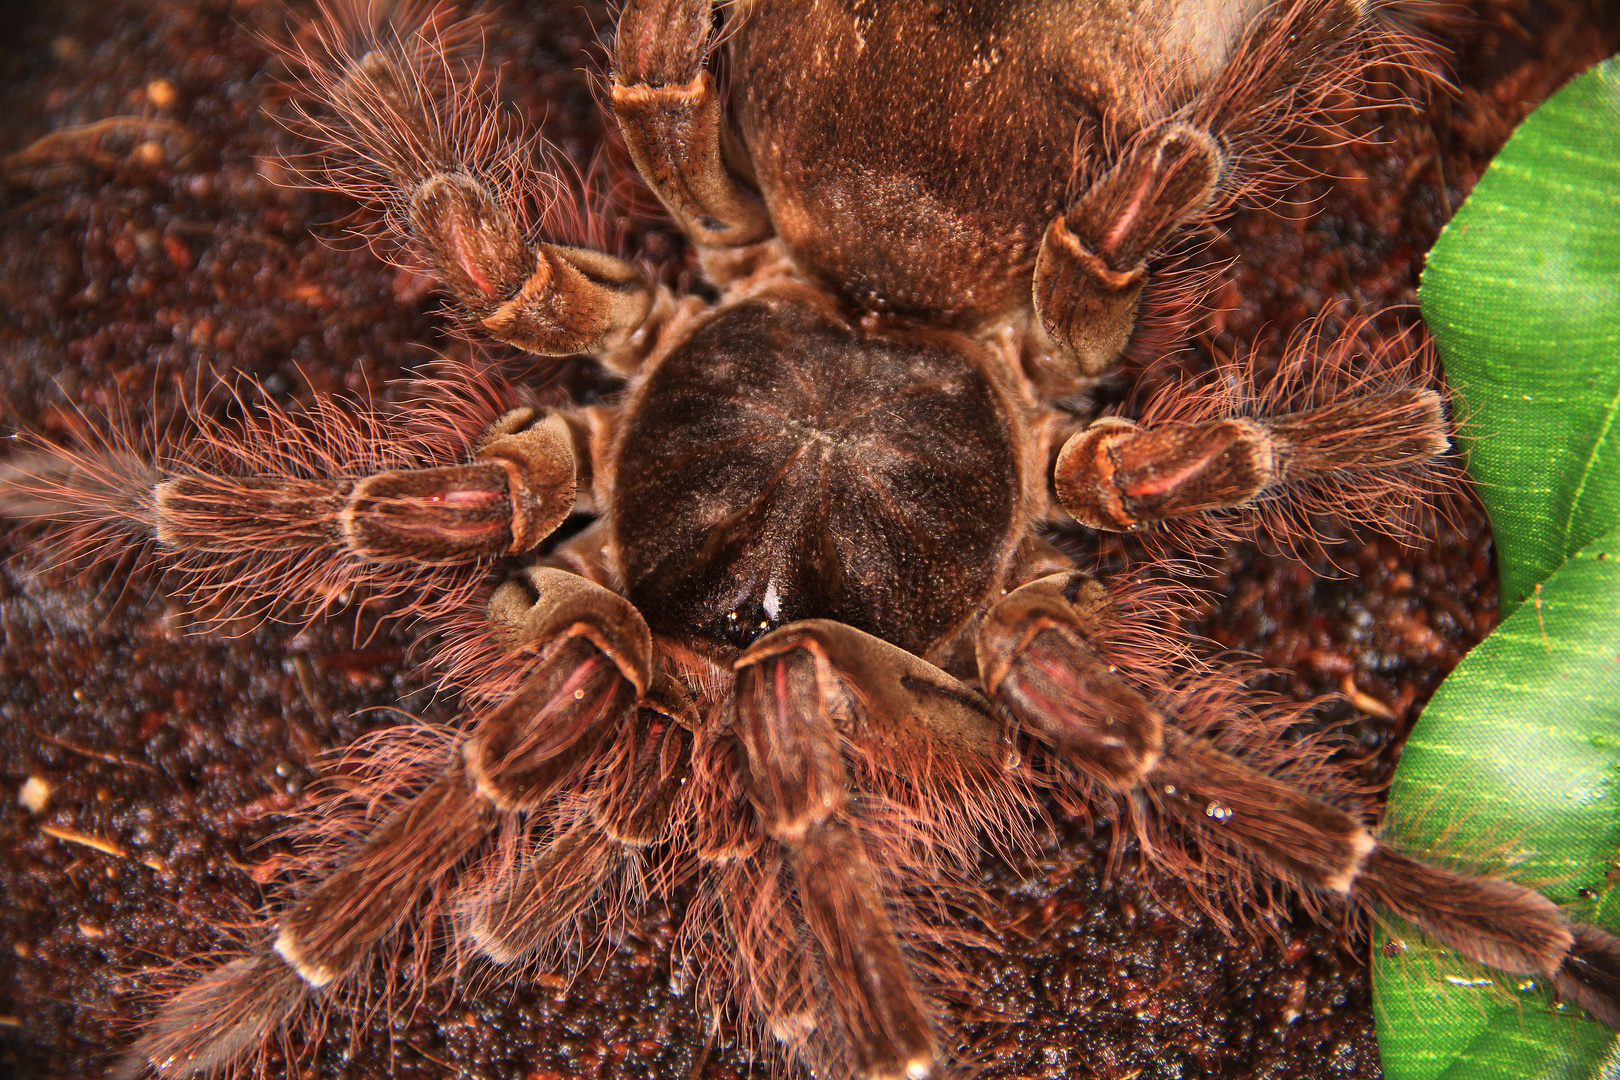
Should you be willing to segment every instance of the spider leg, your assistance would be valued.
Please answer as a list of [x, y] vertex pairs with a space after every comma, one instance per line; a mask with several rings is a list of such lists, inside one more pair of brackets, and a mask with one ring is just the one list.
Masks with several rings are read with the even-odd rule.
[[455, 763], [368, 835], [360, 847], [323, 879], [280, 920], [272, 949], [312, 987], [320, 989], [355, 972], [371, 950], [411, 912], [420, 896], [435, 885], [481, 842], [495, 822], [494, 808], [475, 791], [460, 763]]
[[215, 969], [170, 997], [130, 1052], [108, 1072], [116, 1080], [130, 1080], [148, 1073], [161, 1077], [185, 1077], [223, 1072], [250, 1056], [308, 1006], [313, 989], [297, 972], [269, 950], [262, 950]]
[[[750, 796], [764, 830], [781, 847], [837, 1021], [846, 1035], [856, 1074], [867, 1078], [919, 1077], [931, 1074], [940, 1055], [927, 1009], [902, 946], [882, 876], [874, 862], [874, 845], [883, 843], [880, 826], [865, 819], [854, 797], [845, 744], [856, 754], [920, 754], [923, 746], [958, 751], [984, 762], [1002, 761], [1000, 726], [983, 700], [943, 672], [892, 645], [836, 622], [813, 620], [790, 624], [758, 640], [736, 662], [736, 726], [746, 752]], [[898, 766], [909, 779], [926, 770]]]
[[180, 571], [185, 590], [200, 602], [222, 601], [227, 615], [263, 596], [292, 597], [316, 612], [356, 585], [382, 597], [407, 593], [416, 614], [456, 608], [471, 583], [464, 575], [424, 581], [423, 570], [529, 551], [550, 535], [574, 508], [581, 475], [590, 477], [591, 427], [584, 415], [520, 407], [501, 415], [467, 451], [442, 446], [419, 455], [420, 467], [378, 468], [372, 443], [412, 443], [409, 423], [373, 414], [355, 420], [325, 400], [311, 410], [315, 423], [302, 427], [277, 408], [265, 409], [264, 424], [239, 432], [203, 419], [201, 436], [173, 451], [141, 456], [112, 444], [73, 450], [49, 445], [0, 465], [0, 515], [45, 521], [61, 532], [70, 555], [144, 544], [154, 561]]
[[501, 416], [474, 448], [471, 460], [463, 464], [376, 472], [353, 479], [337, 477], [299, 482], [280, 477], [214, 476], [195, 471], [158, 482], [153, 489], [155, 539], [161, 548], [173, 551], [208, 551], [237, 542], [252, 520], [281, 524], [281, 546], [340, 544], [358, 559], [371, 562], [439, 562], [527, 551], [552, 533], [573, 508], [577, 471], [573, 435], [562, 415], [522, 408]]
[[491, 598], [491, 619], [518, 639], [517, 647], [538, 655], [513, 697], [479, 719], [437, 776], [406, 797], [285, 913], [267, 950], [212, 973], [172, 998], [134, 1048], [134, 1073], [146, 1063], [162, 1075], [186, 1075], [228, 1065], [279, 1032], [315, 992], [340, 985], [361, 971], [378, 946], [483, 845], [504, 814], [543, 806], [594, 766], [594, 750], [622, 721], [649, 684], [650, 633], [626, 600], [564, 571], [530, 568], [523, 583], [509, 582]]
[[686, 234], [701, 248], [739, 247], [768, 238], [774, 229], [764, 205], [747, 180], [743, 152], [727, 130], [713, 76], [704, 68], [710, 41], [711, 0], [629, 0], [618, 22], [611, 103], [635, 166]]
[[714, 1016], [736, 1001], [753, 1011], [779, 1043], [802, 1047], [815, 1029], [820, 994], [811, 962], [815, 950], [801, 921], [794, 915], [779, 848], [769, 841], [751, 802], [745, 749], [732, 725], [705, 727], [693, 749], [692, 783], [688, 787], [692, 850], [700, 865], [701, 889], [686, 920], [684, 948], [700, 973], [699, 995]]
[[1379, 474], [1429, 462], [1450, 448], [1441, 396], [1430, 389], [1413, 388], [1343, 398], [1319, 407], [1283, 414], [1143, 426], [1119, 417], [1101, 418], [1067, 440], [1054, 465], [1054, 484], [1059, 501], [1082, 524], [1105, 531], [1132, 531], [1181, 517], [1246, 507], [1277, 496], [1292, 485]]
[[540, 662], [515, 695], [480, 719], [462, 749], [468, 772], [478, 791], [501, 811], [526, 811], [544, 803], [554, 791], [592, 762], [596, 749], [650, 684], [651, 638], [645, 623], [629, 601], [601, 586], [561, 570], [535, 566], [499, 588], [490, 600], [490, 618], [523, 643], [545, 643]]
[[1134, 327], [1151, 259], [1180, 230], [1208, 219], [1271, 169], [1261, 133], [1284, 117], [1310, 108], [1308, 88], [1327, 86], [1347, 74], [1338, 66], [1366, 17], [1364, 0], [1287, 0], [1272, 5], [1234, 46], [1233, 55], [1186, 101], [1186, 88], [1143, 86], [1134, 91], [1148, 100], [1161, 99], [1162, 119], [1125, 133], [1113, 164], [1093, 177], [1079, 177], [1086, 186], [1049, 225], [1040, 244], [1033, 280], [1034, 310], [1069, 380], [1095, 378], [1113, 368]]
[[626, 852], [605, 832], [582, 819], [540, 841], [533, 840], [489, 875], [491, 880], [462, 904], [463, 932], [479, 952], [496, 964], [511, 965], [541, 954], [590, 906], [628, 859]]
[[1051, 574], [1013, 591], [985, 614], [976, 642], [978, 669], [985, 689], [1008, 707], [1041, 739], [1052, 744], [1090, 778], [1110, 790], [1130, 790], [1161, 761], [1165, 748], [1165, 718], [1160, 709], [1126, 682], [1088, 640], [1100, 629], [1096, 615], [1105, 593], [1101, 584], [1081, 573]]
[[1137, 307], [1147, 278], [1147, 260], [1176, 230], [1215, 199], [1224, 167], [1221, 147], [1209, 133], [1184, 123], [1172, 123], [1134, 138], [1118, 162], [1048, 225], [1039, 250], [1034, 275], [1034, 305], [1040, 324], [1079, 377], [1101, 376], [1115, 364], [1134, 326]]
[[392, 225], [407, 233], [412, 247], [431, 266], [476, 328], [495, 339], [543, 356], [607, 352], [624, 343], [645, 322], [654, 300], [654, 287], [633, 264], [596, 250], [529, 240], [513, 175], [526, 154], [501, 134], [494, 102], [454, 72], [428, 70], [446, 64], [445, 36], [463, 32], [427, 17], [416, 24], [366, 31], [367, 42], [358, 49], [347, 44], [351, 29], [335, 6], [315, 28], [323, 54], [299, 53], [292, 58], [310, 69], [301, 125], [328, 147], [329, 161], [314, 172], [313, 183], [356, 194], [387, 207]]
[[496, 855], [486, 883], [475, 887], [461, 906], [465, 933], [477, 949], [498, 964], [512, 964], [544, 952], [591, 908], [634, 868], [641, 852], [667, 837], [676, 824], [676, 802], [691, 773], [692, 738], [687, 706], [664, 704], [685, 694], [667, 680], [663, 680], [675, 693], [655, 693], [644, 699], [634, 722], [623, 727], [591, 785], [586, 809], [563, 824], [553, 824], [543, 842], [522, 845], [513, 857]]
[[1046, 576], [1012, 592], [986, 614], [977, 641], [983, 683], [1036, 735], [1054, 746], [1065, 762], [1159, 821], [1172, 823], [1201, 843], [1226, 850], [1296, 890], [1390, 910], [1476, 962], [1510, 973], [1546, 976], [1578, 1002], [1593, 1001], [1595, 1014], [1611, 1023], [1619, 1015], [1614, 989], [1620, 958], [1615, 939], [1591, 927], [1570, 922], [1555, 904], [1532, 889], [1501, 879], [1477, 877], [1421, 862], [1381, 843], [1354, 815], [1166, 724], [1163, 710], [1121, 678], [1088, 639], [1097, 633], [1106, 595], [1096, 581], [1081, 573]]
[[444, 774], [369, 836], [362, 846], [282, 918], [273, 948], [313, 986], [323, 986], [354, 971], [370, 949], [411, 911], [418, 897], [456, 866], [484, 839], [499, 814], [538, 807], [582, 772], [647, 684], [651, 639], [638, 614], [618, 595], [562, 571], [531, 567], [523, 583], [509, 582], [491, 598], [491, 618], [541, 650], [534, 669], [510, 699], [480, 719]]
[[1555, 985], [1561, 995], [1573, 1001], [1612, 1028], [1620, 1030], [1620, 939], [1604, 930], [1585, 924], [1574, 923], [1570, 926], [1574, 936], [1574, 943], [1554, 978]]

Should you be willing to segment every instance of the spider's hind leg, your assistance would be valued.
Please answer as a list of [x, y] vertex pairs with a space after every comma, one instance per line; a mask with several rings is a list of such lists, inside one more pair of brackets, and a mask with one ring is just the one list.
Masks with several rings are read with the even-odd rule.
[[[815, 1030], [819, 1051], [847, 1052], [847, 1067], [868, 1080], [934, 1075], [943, 1055], [919, 980], [922, 960], [905, 946], [935, 934], [919, 906], [931, 902], [927, 882], [962, 882], [985, 832], [1014, 848], [1034, 813], [990, 703], [942, 670], [876, 637], [831, 620], [803, 620], [760, 637], [735, 663], [735, 728], [744, 752], [748, 797], [763, 830], [777, 844], [818, 973], [820, 1007], [806, 1017], [766, 1016], [782, 1039]], [[929, 959], [929, 980], [953, 979], [948, 960]], [[792, 973], [772, 969], [773, 979], [794, 987]]]
[[710, 38], [711, 0], [628, 0], [619, 21], [615, 46], [612, 106], [637, 169], [690, 239], [703, 248], [730, 248], [754, 243], [772, 235], [772, 224], [762, 201], [742, 174], [742, 153], [726, 127], [714, 78], [704, 67]]
[[654, 287], [632, 263], [593, 249], [532, 240], [528, 219], [534, 208], [524, 204], [535, 168], [536, 146], [507, 137], [497, 105], [475, 68], [458, 69], [448, 40], [464, 33], [465, 27], [442, 27], [433, 17], [362, 32], [360, 45], [351, 44], [353, 17], [332, 8], [315, 27], [318, 49], [290, 51], [292, 63], [308, 71], [295, 124], [325, 146], [326, 159], [303, 173], [312, 184], [354, 194], [385, 209], [390, 224], [433, 269], [478, 332], [538, 355], [608, 354], [626, 342], [645, 323], [655, 299]]
[[1182, 122], [1137, 136], [1119, 160], [1048, 226], [1040, 247], [1034, 275], [1034, 305], [1042, 326], [1079, 377], [1104, 375], [1117, 361], [1135, 324], [1136, 311], [1147, 277], [1147, 259], [1183, 224], [1214, 200], [1223, 174], [1223, 153], [1211, 134]]
[[[1313, 98], [1357, 72], [1354, 44], [1366, 20], [1365, 0], [1279, 0], [1236, 40], [1220, 69], [1201, 87], [1125, 85], [1119, 96], [1157, 102], [1158, 119], [1113, 135], [1122, 142], [1115, 156], [1099, 169], [1083, 157], [1076, 164], [1083, 187], [1064, 211], [1050, 222], [1040, 245], [1033, 281], [1034, 312], [1056, 352], [1056, 387], [1106, 374], [1117, 362], [1135, 326], [1150, 261], [1179, 232], [1208, 220], [1280, 168], [1272, 139], [1317, 106]], [[1095, 154], [1107, 140], [1100, 129], [1079, 141], [1081, 154]], [[1181, 50], [1189, 43], [1169, 37], [1145, 47]], [[1212, 12], [1206, 33], [1217, 42], [1224, 27]], [[1172, 72], [1191, 62], [1185, 57], [1168, 65]]]
[[864, 1078], [927, 1075], [938, 1053], [922, 998], [904, 957], [858, 827], [850, 819], [849, 782], [829, 697], [829, 664], [813, 638], [757, 646], [742, 658], [737, 681], [738, 724], [747, 753], [752, 798], [768, 835], [782, 845], [798, 889], [801, 910], [823, 964], [833, 1006], [847, 1034], [858, 1071]]

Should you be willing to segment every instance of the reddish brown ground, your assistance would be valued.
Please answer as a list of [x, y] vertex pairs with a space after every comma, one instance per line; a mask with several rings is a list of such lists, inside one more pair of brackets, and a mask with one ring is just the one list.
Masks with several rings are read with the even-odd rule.
[[[283, 398], [342, 388], [376, 393], [443, 338], [434, 298], [363, 251], [334, 247], [343, 201], [285, 190], [263, 179], [287, 140], [264, 110], [272, 82], [261, 38], [285, 25], [279, 3], [65, 0], [8, 8], [0, 27], [0, 373], [0, 425], [61, 431], [71, 408], [151, 398], [162, 412], [199, 372], [248, 372]], [[277, 813], [297, 800], [318, 754], [390, 719], [378, 705], [447, 721], [455, 703], [434, 698], [406, 637], [381, 636], [355, 649], [349, 627], [263, 625], [241, 637], [186, 635], [179, 610], [145, 579], [123, 586], [120, 567], [67, 578], [7, 534], [0, 600], [0, 1071], [20, 1078], [100, 1076], [147, 1012], [142, 969], [221, 948], [220, 925], [243, 921], [261, 899], [254, 871], [276, 856]], [[1361, 939], [1343, 940], [1300, 919], [1274, 939], [1227, 941], [1169, 884], [1105, 878], [1109, 839], [1072, 826], [1036, 866], [985, 865], [1001, 952], [975, 953], [987, 992], [965, 1008], [972, 1053], [993, 1077], [1373, 1077], [1378, 1075]], [[1289, 215], [1241, 214], [1214, 254], [1237, 259], [1204, 350], [1269, 349], [1301, 318], [1341, 301], [1362, 312], [1412, 302], [1421, 256], [1515, 122], [1568, 77], [1620, 45], [1620, 9], [1604, 0], [1535, 5], [1503, 0], [1447, 26], [1456, 89], [1416, 115], [1384, 115], [1387, 141], [1309, 156], [1327, 178], [1298, 185]], [[1349, 576], [1322, 579], [1306, 566], [1238, 550], [1213, 584], [1222, 599], [1204, 632], [1285, 672], [1276, 685], [1297, 698], [1352, 687], [1390, 706], [1398, 720], [1357, 719], [1350, 733], [1377, 756], [1363, 777], [1386, 777], [1402, 733], [1442, 676], [1492, 624], [1495, 595], [1488, 531], [1469, 513], [1416, 555], [1384, 542], [1336, 551]], [[665, 965], [674, 913], [657, 909], [569, 987], [547, 978], [458, 1000], [436, 991], [423, 1006], [335, 1017], [303, 1075], [504, 1077], [758, 1075], [724, 1025], [712, 1041]], [[512, 105], [582, 163], [602, 136], [591, 87], [607, 5], [508, 3], [489, 36]], [[679, 273], [680, 241], [653, 219], [630, 221], [630, 247]], [[15, 791], [31, 775], [50, 783], [51, 806], [38, 816], [16, 805]], [[140, 121], [40, 144], [51, 133], [113, 117]], [[47, 826], [111, 844], [112, 854], [45, 833]]]

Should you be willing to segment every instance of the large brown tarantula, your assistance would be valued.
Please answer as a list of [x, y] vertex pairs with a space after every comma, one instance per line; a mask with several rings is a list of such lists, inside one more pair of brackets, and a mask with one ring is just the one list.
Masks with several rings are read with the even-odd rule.
[[[1482, 964], [1540, 977], [1611, 1025], [1620, 1025], [1620, 944], [1525, 887], [1422, 863], [1380, 842], [1325, 777], [1319, 748], [1281, 745], [1290, 712], [1267, 708], [1157, 621], [1170, 601], [1143, 584], [1103, 584], [1039, 536], [1054, 519], [1114, 531], [1165, 530], [1183, 545], [1260, 530], [1291, 544], [1303, 512], [1335, 508], [1375, 525], [1440, 475], [1447, 419], [1418, 356], [1305, 337], [1274, 379], [1168, 387], [1135, 420], [1090, 414], [1080, 393], [1116, 368], [1137, 324], [1172, 317], [1195, 289], [1190, 273], [1149, 284], [1149, 260], [1276, 174], [1286, 130], [1391, 53], [1356, 0], [1112, 3], [751, 0], [714, 12], [705, 0], [630, 0], [614, 39], [611, 105], [637, 170], [696, 248], [711, 289], [678, 298], [621, 258], [535, 239], [518, 200], [528, 164], [455, 57], [467, 24], [351, 12], [304, 30], [291, 54], [309, 70], [296, 124], [325, 146], [308, 179], [380, 201], [387, 223], [448, 289], [469, 332], [546, 356], [588, 353], [629, 387], [606, 404], [542, 408], [486, 372], [455, 369], [420, 391], [414, 413], [271, 412], [242, 429], [197, 416], [197, 433], [146, 447], [112, 440], [14, 454], [0, 475], [7, 514], [60, 521], [62, 544], [100, 554], [118, 534], [148, 544], [210, 618], [366, 595], [435, 625], [452, 640], [434, 658], [470, 699], [455, 731], [406, 726], [371, 737], [346, 789], [298, 818], [308, 855], [293, 895], [250, 949], [169, 996], [136, 1044], [124, 1071], [178, 1076], [234, 1068], [334, 1001], [364, 998], [381, 957], [422, 983], [473, 964], [519, 972], [577, 964], [644, 895], [689, 894], [676, 944], [710, 1013], [733, 1010], [777, 1052], [827, 1075], [877, 1078], [951, 1073], [956, 1055], [933, 998], [976, 991], [959, 959], [981, 851], [1017, 852], [1050, 808], [1114, 817], [1151, 858], [1263, 911], [1285, 889], [1312, 912], [1386, 909]], [[477, 621], [464, 614], [496, 559], [518, 561]], [[574, 509], [597, 514], [585, 531], [544, 547]], [[728, 94], [705, 65], [722, 41]]]

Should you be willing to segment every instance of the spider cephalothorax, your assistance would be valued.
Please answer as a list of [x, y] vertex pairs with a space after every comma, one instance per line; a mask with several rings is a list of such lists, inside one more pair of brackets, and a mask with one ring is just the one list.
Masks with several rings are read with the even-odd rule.
[[820, 296], [791, 284], [728, 307], [690, 334], [636, 390], [615, 462], [611, 523], [628, 595], [657, 631], [745, 646], [763, 632], [802, 618], [834, 618], [922, 655], [962, 627], [1003, 585], [1013, 555], [1032, 515], [1032, 482], [1040, 448], [1017, 401], [1000, 384], [987, 350], [956, 334], [902, 328], [868, 333], [850, 325]]
[[[470, 699], [458, 731], [375, 736], [371, 774], [302, 819], [310, 852], [299, 882], [249, 952], [173, 994], [135, 1046], [126, 1069], [176, 1076], [236, 1067], [298, 1021], [363, 983], [380, 950], [411, 951], [418, 980], [474, 959], [511, 971], [572, 963], [645, 893], [690, 895], [677, 942], [710, 1009], [734, 1012], [797, 1061], [837, 1076], [918, 1077], [951, 1071], [954, 1053], [930, 995], [976, 992], [952, 950], [980, 852], [1019, 848], [1050, 805], [1103, 808], [1144, 839], [1143, 851], [1212, 887], [1293, 888], [1310, 911], [1387, 908], [1482, 964], [1541, 977], [1615, 1025], [1619, 944], [1522, 886], [1426, 865], [1384, 845], [1311, 769], [1283, 762], [1273, 719], [1226, 669], [1197, 660], [1173, 630], [1131, 625], [1132, 587], [1110, 589], [1038, 537], [1043, 524], [1069, 516], [1099, 530], [1286, 528], [1288, 500], [1326, 489], [1369, 518], [1433, 486], [1448, 442], [1443, 398], [1409, 354], [1317, 342], [1315, 381], [1293, 365], [1250, 395], [1185, 387], [1142, 420], [1086, 416], [1073, 395], [1115, 368], [1141, 313], [1155, 309], [1149, 259], [1278, 168], [1279, 133], [1368, 66], [1390, 59], [1353, 0], [1231, 4], [741, 2], [724, 15], [733, 124], [706, 64], [715, 25], [706, 0], [631, 1], [620, 18], [610, 99], [635, 167], [696, 247], [713, 291], [678, 300], [622, 258], [531, 237], [504, 182], [514, 159], [446, 50], [442, 21], [376, 25], [357, 11], [319, 24], [290, 55], [310, 72], [299, 123], [327, 155], [308, 175], [374, 201], [445, 287], [471, 331], [543, 356], [586, 352], [629, 384], [611, 403], [542, 410], [491, 376], [439, 382], [429, 419], [269, 416], [270, 436], [209, 427], [202, 448], [62, 450], [43, 443], [0, 473], [10, 514], [67, 521], [80, 547], [133, 531], [189, 572], [198, 595], [253, 602], [278, 589], [318, 611], [341, 589], [430, 593], [407, 610], [462, 637], [437, 658]], [[464, 603], [495, 559], [517, 563], [474, 626]], [[576, 504], [595, 509], [598, 524], [549, 549], [542, 545]]]

